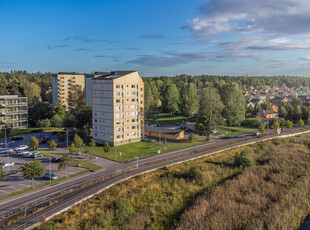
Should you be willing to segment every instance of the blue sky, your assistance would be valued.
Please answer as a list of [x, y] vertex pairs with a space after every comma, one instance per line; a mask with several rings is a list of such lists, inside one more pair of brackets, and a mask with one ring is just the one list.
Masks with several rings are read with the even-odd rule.
[[289, 75], [310, 76], [310, 3], [306, 0], [170, 0], [110, 0], [64, 1], [50, 0], [33, 1], [0, 0], [0, 26], [1, 30], [0, 43], [0, 71], [8, 71], [12, 69], [47, 72], [73, 71], [81, 72], [121, 70], [139, 70], [142, 76], [153, 76], [182, 74], [253, 75]]

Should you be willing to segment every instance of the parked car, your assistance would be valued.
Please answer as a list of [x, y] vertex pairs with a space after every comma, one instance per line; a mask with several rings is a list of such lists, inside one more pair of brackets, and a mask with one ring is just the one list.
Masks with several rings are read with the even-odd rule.
[[4, 174], [7, 176], [8, 175], [15, 174], [19, 171], [11, 169], [10, 169], [6, 170], [4, 170]]
[[12, 167], [16, 165], [15, 164], [14, 162], [6, 162], [3, 166], [4, 168], [8, 167]]
[[23, 136], [13, 136], [15, 137], [11, 137], [11, 141], [22, 140], [23, 138]]
[[44, 178], [49, 179], [50, 179], [54, 180], [58, 178], [54, 173], [49, 173], [51, 172], [47, 171], [44, 176]]
[[37, 134], [35, 137], [39, 139], [40, 138], [44, 137], [44, 135], [42, 134]]
[[12, 149], [7, 149], [9, 148], [5, 149], [0, 149], [0, 154], [3, 153], [3, 154], [8, 153], [12, 153], [15, 151]]
[[27, 150], [29, 147], [26, 145], [21, 145], [13, 149], [16, 151], [21, 150]]
[[258, 136], [262, 134], [261, 132], [257, 132], [256, 131], [255, 136]]
[[27, 152], [27, 153], [23, 155], [27, 158], [28, 158], [32, 157], [33, 153], [34, 152]]
[[32, 158], [36, 158], [43, 157], [43, 154], [37, 152], [33, 152], [31, 156]]
[[56, 163], [60, 161], [61, 159], [61, 157], [54, 157], [52, 160], [52, 162]]
[[58, 133], [59, 132], [55, 131], [50, 134], [52, 135], [57, 135]]
[[48, 140], [47, 140], [43, 138], [39, 140], [39, 144], [44, 144], [48, 142]]
[[16, 155], [21, 156], [25, 156], [31, 152], [28, 151], [18, 151], [17, 150]]

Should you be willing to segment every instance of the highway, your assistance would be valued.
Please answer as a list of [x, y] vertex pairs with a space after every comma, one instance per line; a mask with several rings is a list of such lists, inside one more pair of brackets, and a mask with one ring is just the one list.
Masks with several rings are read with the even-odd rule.
[[[22, 220], [4, 229], [25, 229], [42, 220], [42, 216], [48, 218], [65, 209], [70, 207], [74, 204], [82, 201], [118, 182], [125, 180], [139, 174], [154, 170], [169, 165], [209, 155], [213, 154], [217, 152], [236, 147], [261, 141], [268, 139], [287, 135], [287, 132], [279, 135], [273, 131], [273, 134], [260, 137], [253, 137], [253, 133], [246, 134], [241, 137], [226, 139], [215, 139], [211, 142], [183, 149], [155, 155], [137, 161], [135, 160], [126, 163], [110, 162], [111, 164], [104, 169], [96, 172], [89, 173], [47, 186], [9, 198], [0, 201], [0, 216], [10, 211], [25, 207], [25, 205], [31, 203], [40, 197], [44, 197], [79, 184], [83, 184], [90, 181], [106, 176], [110, 176], [116, 173], [124, 172], [124, 173], [102, 181], [97, 181], [79, 190], [76, 190], [63, 196], [57, 198], [58, 202], [34, 214], [29, 216]], [[289, 131], [295, 134], [304, 131], [306, 131], [297, 128]], [[139, 166], [137, 169], [137, 162]]]

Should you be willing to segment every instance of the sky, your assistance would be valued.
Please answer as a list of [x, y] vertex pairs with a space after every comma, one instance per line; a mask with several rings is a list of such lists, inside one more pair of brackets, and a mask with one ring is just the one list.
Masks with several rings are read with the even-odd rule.
[[97, 71], [130, 70], [138, 70], [143, 77], [156, 76], [172, 76], [180, 74], [198, 75], [205, 74], [241, 76], [285, 75], [302, 76], [310, 76], [310, 1], [304, 0], [142, 0], [0, 0], [0, 26], [1, 30], [0, 41], [0, 71], [23, 70], [30, 72], [72, 72], [89, 73]]

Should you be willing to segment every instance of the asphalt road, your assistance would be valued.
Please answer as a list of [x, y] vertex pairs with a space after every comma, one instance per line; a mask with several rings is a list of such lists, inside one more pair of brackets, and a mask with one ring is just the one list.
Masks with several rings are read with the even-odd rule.
[[[80, 183], [84, 183], [88, 181], [112, 174], [118, 171], [125, 170], [129, 168], [135, 168], [139, 163], [139, 169], [102, 182], [93, 184], [90, 186], [83, 189], [83, 191], [77, 191], [72, 193], [67, 199], [62, 202], [59, 202], [35, 214], [30, 216], [19, 222], [5, 229], [13, 229], [19, 226], [23, 226], [22, 228], [27, 227], [23, 225], [43, 215], [47, 217], [66, 207], [68, 207], [78, 201], [80, 201], [84, 198], [101, 190], [117, 182], [131, 177], [147, 171], [152, 170], [168, 165], [215, 153], [215, 152], [242, 145], [256, 142], [286, 134], [277, 135], [275, 134], [264, 137], [257, 138], [250, 140], [244, 140], [238, 137], [229, 139], [217, 139], [213, 142], [165, 153], [156, 155], [136, 161], [136, 160], [126, 163], [119, 163], [110, 161], [108, 166], [103, 170], [78, 176], [59, 183], [19, 195], [0, 201], [0, 216], [9, 211], [24, 207], [26, 203], [30, 202], [38, 198], [61, 190]], [[207, 147], [213, 148], [209, 150], [201, 152], [197, 152]], [[186, 153], [197, 151], [194, 155], [186, 155]], [[239, 139], [240, 143], [232, 143]], [[295, 133], [300, 129], [295, 129]]]

